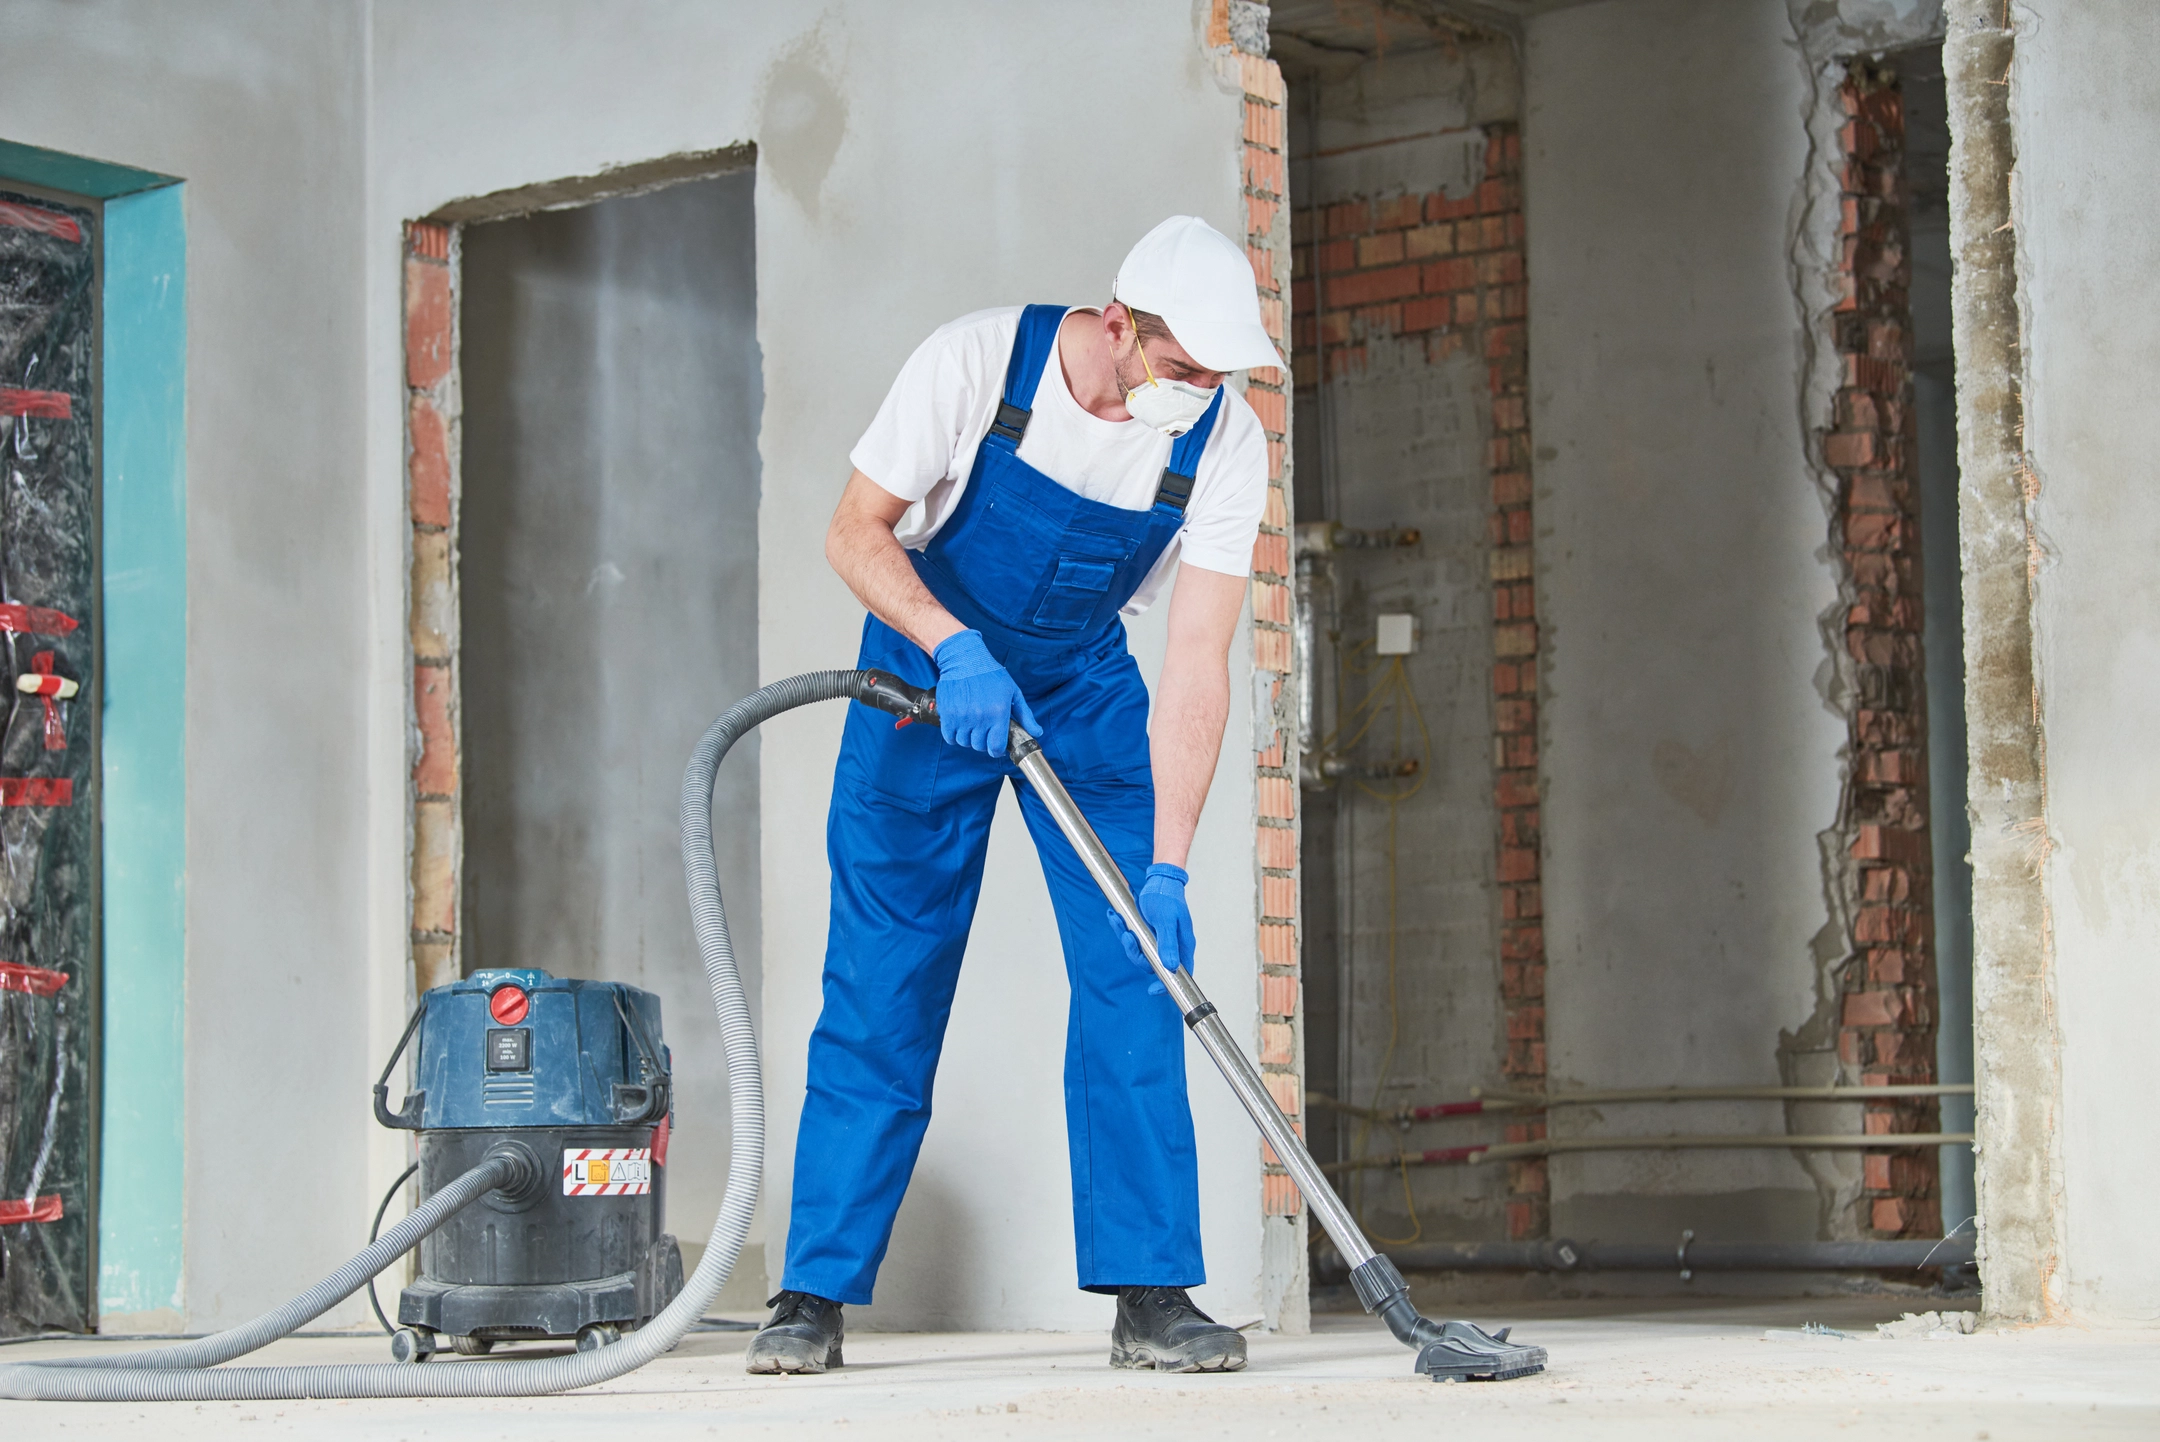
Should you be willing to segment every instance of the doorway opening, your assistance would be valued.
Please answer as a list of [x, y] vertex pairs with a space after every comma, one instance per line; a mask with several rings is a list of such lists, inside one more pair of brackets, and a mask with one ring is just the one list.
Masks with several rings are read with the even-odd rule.
[[[456, 510], [460, 864], [456, 970], [537, 966], [557, 975], [631, 982], [672, 998], [705, 992], [683, 891], [676, 807], [684, 762], [710, 719], [758, 684], [758, 434], [763, 398], [756, 320], [754, 170], [742, 169], [635, 195], [463, 227], [458, 258], [460, 469]], [[717, 1207], [729, 1166], [727, 1082], [717, 1024], [709, 1010], [690, 1006], [665, 1018], [679, 1104], [670, 1188], [681, 1216], [703, 1216]], [[746, 989], [758, 996], [759, 807], [755, 737], [719, 778], [715, 848]], [[736, 1275], [759, 1279], [755, 1257]]]

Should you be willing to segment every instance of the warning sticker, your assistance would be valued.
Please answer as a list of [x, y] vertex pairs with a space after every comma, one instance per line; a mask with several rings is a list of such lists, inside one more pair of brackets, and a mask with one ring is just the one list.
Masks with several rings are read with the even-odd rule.
[[651, 1192], [652, 1169], [650, 1148], [595, 1149], [564, 1149], [562, 1166], [563, 1190], [565, 1196], [602, 1196], [647, 1195]]

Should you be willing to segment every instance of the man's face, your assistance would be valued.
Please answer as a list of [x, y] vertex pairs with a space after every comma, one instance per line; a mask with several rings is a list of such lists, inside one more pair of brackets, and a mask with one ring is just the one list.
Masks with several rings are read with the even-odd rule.
[[1173, 336], [1161, 336], [1141, 342], [1129, 309], [1118, 304], [1110, 318], [1123, 335], [1113, 346], [1117, 377], [1121, 390], [1129, 392], [1147, 383], [1150, 375], [1157, 380], [1182, 382], [1204, 390], [1215, 390], [1226, 378], [1225, 373], [1205, 369], [1191, 358]]

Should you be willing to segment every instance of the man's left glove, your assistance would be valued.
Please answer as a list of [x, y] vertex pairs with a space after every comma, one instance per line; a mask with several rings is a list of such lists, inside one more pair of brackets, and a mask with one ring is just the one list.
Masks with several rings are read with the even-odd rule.
[[[1135, 901], [1155, 938], [1158, 955], [1166, 970], [1194, 970], [1196, 937], [1184, 890], [1190, 878], [1183, 868], [1167, 863], [1156, 863], [1149, 868]], [[1105, 914], [1131, 965], [1151, 971], [1137, 937], [1113, 908]], [[1164, 989], [1158, 980], [1150, 985], [1149, 995], [1160, 995]]]
[[1039, 738], [1043, 731], [1009, 672], [992, 657], [979, 630], [962, 630], [945, 639], [932, 654], [938, 667], [937, 706], [942, 736], [947, 743], [968, 747], [1002, 760], [1007, 754], [1010, 723], [1016, 719], [1029, 735]]

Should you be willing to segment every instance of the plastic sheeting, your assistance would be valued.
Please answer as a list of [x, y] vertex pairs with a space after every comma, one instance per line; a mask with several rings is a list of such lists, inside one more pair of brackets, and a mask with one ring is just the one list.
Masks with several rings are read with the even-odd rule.
[[[92, 212], [0, 190], [0, 521], [0, 643], [4, 643], [5, 725], [0, 730], [0, 1335], [47, 1328], [88, 1330], [94, 1320], [94, 1188], [97, 908], [96, 707], [94, 697], [97, 496], [93, 419], [96, 319], [96, 217]], [[23, 691], [25, 678], [38, 690], [57, 693], [70, 680], [81, 689], [72, 697]]]

